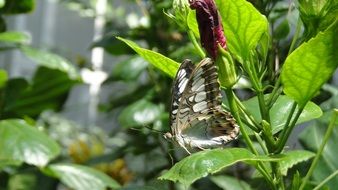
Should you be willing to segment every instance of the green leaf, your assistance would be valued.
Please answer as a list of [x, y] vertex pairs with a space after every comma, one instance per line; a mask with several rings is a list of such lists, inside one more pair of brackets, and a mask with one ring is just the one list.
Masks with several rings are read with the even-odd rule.
[[118, 190], [157, 190], [160, 188], [149, 186], [127, 186], [129, 187], [125, 187]]
[[114, 180], [105, 174], [99, 171], [89, 167], [80, 165], [72, 164], [52, 164], [48, 166], [46, 173], [48, 174], [52, 173], [52, 175], [60, 179], [62, 183], [63, 183], [72, 189], [91, 190], [104, 190], [110, 188], [116, 189], [121, 186]]
[[316, 155], [312, 152], [311, 152], [304, 150], [292, 150], [294, 151], [290, 151], [283, 153], [284, 156], [280, 162], [279, 162], [282, 175], [286, 176], [287, 174], [288, 169], [292, 168], [295, 165], [301, 162], [306, 161], [315, 156]]
[[199, 30], [198, 28], [198, 24], [196, 18], [196, 11], [194, 10], [190, 11], [189, 11], [187, 19], [188, 28], [192, 31], [196, 38], [200, 38]]
[[264, 33], [263, 33], [258, 45], [257, 50], [262, 57], [261, 60], [266, 60], [268, 55], [270, 40], [271, 42], [271, 37], [268, 31]]
[[27, 124], [24, 120], [12, 119], [10, 120], [4, 120], [0, 121], [0, 160], [10, 160], [26, 162], [26, 163], [37, 166], [45, 166], [48, 162], [56, 157], [60, 152], [60, 148], [56, 142], [45, 134], [37, 129]]
[[138, 79], [136, 78], [147, 68], [148, 64], [145, 60], [138, 56], [134, 57], [133, 57], [125, 61], [117, 63], [113, 69], [110, 78], [116, 80], [126, 80], [126, 81]]
[[322, 31], [328, 28], [332, 23], [336, 22], [337, 18], [338, 10], [338, 1], [334, 0], [323, 1], [313, 0], [298, 0], [300, 17], [302, 20], [304, 27], [304, 33], [306, 34], [302, 35], [307, 39], [314, 36], [320, 31]]
[[27, 46], [22, 46], [21, 49], [24, 54], [38, 64], [52, 69], [56, 69], [66, 73], [68, 73], [68, 74], [70, 78], [75, 80], [76, 78], [77, 80], [80, 78], [79, 74], [73, 65], [67, 60], [57, 55], [43, 50], [35, 49], [31, 47]]
[[120, 190], [169, 190], [168, 187], [168, 182], [165, 182], [157, 180], [155, 181], [148, 181], [146, 185], [135, 185], [131, 184], [119, 189]]
[[137, 126], [146, 125], [153, 122], [159, 118], [164, 109], [163, 105], [158, 105], [154, 104], [151, 102], [144, 99], [142, 99], [128, 106], [123, 110], [118, 119], [121, 125], [126, 128], [133, 127]]
[[22, 32], [18, 32], [10, 31], [8, 32], [6, 32], [0, 33], [0, 41], [5, 42], [15, 43], [22, 44], [29, 44], [31, 40], [31, 37], [27, 34]]
[[121, 38], [122, 37], [118, 37], [116, 38], [124, 42], [129, 46], [143, 58], [153, 65], [154, 66], [170, 76], [172, 78], [174, 78], [180, 64], [171, 59], [163, 55], [153, 51], [139, 47], [137, 44], [129, 40]]
[[31, 12], [34, 9], [35, 5], [35, 0], [5, 0], [5, 6], [0, 9], [0, 13], [3, 14], [18, 14]]
[[4, 94], [3, 111], [2, 115], [4, 118], [13, 117], [21, 117], [27, 115], [31, 117], [35, 117], [39, 115], [43, 110], [50, 109], [57, 110], [61, 108], [66, 99], [66, 97], [71, 88], [78, 82], [76, 81], [70, 80], [67, 74], [60, 71], [43, 67], [39, 67], [35, 74], [31, 85], [28, 84], [26, 80], [22, 79], [12, 79], [8, 81], [5, 89], [4, 90]]
[[[319, 160], [315, 169], [312, 176], [313, 181], [320, 183], [330, 175], [336, 171], [338, 167], [338, 161], [337, 163], [338, 153], [337, 149], [338, 141], [338, 120], [336, 120], [335, 126]], [[307, 127], [300, 135], [300, 142], [304, 148], [313, 152], [317, 152], [324, 138], [324, 135], [326, 131], [333, 112], [332, 111], [328, 112], [325, 112], [321, 118], [313, 125]], [[337, 175], [326, 184], [331, 189], [335, 189], [338, 185], [338, 176]], [[332, 105], [332, 107], [337, 107], [338, 105]]]
[[17, 160], [10, 159], [6, 159], [0, 158], [0, 169], [1, 171], [3, 167], [12, 166], [19, 166], [23, 163], [21, 161]]
[[268, 32], [268, 24], [267, 20], [264, 15], [260, 14], [258, 10], [255, 9], [253, 5], [248, 2], [244, 0], [216, 0], [216, 3], [221, 16], [225, 35], [227, 39], [227, 44], [231, 52], [237, 56], [240, 62], [247, 61], [251, 51], [256, 47], [261, 38], [263, 34]]
[[[273, 134], [275, 134], [281, 130], [282, 130], [284, 126], [293, 104], [293, 100], [286, 96], [279, 96], [272, 108], [270, 110], [271, 126]], [[321, 108], [312, 102], [308, 102], [299, 118], [298, 117], [297, 124], [298, 124], [306, 122], [316, 118], [319, 118], [322, 114]], [[257, 97], [255, 97], [243, 102], [243, 103], [247, 109], [258, 122], [262, 121], [261, 120], [261, 117], [259, 109], [259, 105]], [[266, 95], [265, 98], [266, 98], [270, 95]], [[293, 118], [295, 116], [295, 112], [294, 114]]]
[[5, 0], [0, 0], [0, 8], [4, 7], [5, 3]]
[[314, 38], [303, 44], [288, 56], [283, 67], [281, 75], [285, 94], [295, 100], [301, 107], [303, 106], [316, 95], [321, 87], [332, 75], [338, 65], [338, 55], [336, 50], [338, 49], [338, 21], [336, 24], [331, 26], [329, 29], [322, 33], [320, 33]]
[[266, 157], [258, 157], [253, 154], [246, 149], [242, 148], [231, 148], [227, 149], [217, 149], [207, 150], [195, 153], [177, 163], [166, 173], [158, 179], [163, 179], [170, 180], [175, 182], [178, 181], [186, 186], [188, 186], [198, 179], [206, 176], [209, 174], [213, 174], [223, 169], [228, 166], [232, 165], [238, 162], [242, 161], [250, 163], [250, 162], [257, 163], [254, 161], [273, 161], [273, 159]]
[[296, 172], [293, 176], [291, 188], [291, 190], [299, 190], [301, 183], [301, 179], [300, 175], [298, 171], [296, 171]]
[[245, 181], [229, 176], [212, 176], [210, 179], [219, 187], [225, 190], [250, 190], [252, 189], [249, 184], [248, 185]]
[[6, 71], [2, 69], [0, 69], [0, 89], [2, 89], [6, 83], [8, 79], [8, 76]]

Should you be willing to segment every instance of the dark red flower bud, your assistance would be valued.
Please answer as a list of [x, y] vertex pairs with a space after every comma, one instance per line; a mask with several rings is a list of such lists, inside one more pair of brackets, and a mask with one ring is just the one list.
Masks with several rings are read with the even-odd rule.
[[214, 0], [189, 0], [190, 8], [196, 10], [196, 17], [198, 24], [202, 46], [213, 59], [215, 60], [218, 54], [218, 43], [222, 48], [226, 49], [226, 38], [225, 38], [221, 21], [221, 18], [216, 7]]

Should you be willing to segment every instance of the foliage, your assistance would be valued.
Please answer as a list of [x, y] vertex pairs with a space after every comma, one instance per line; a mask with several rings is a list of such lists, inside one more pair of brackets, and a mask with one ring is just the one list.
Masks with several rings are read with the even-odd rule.
[[[53, 139], [38, 127], [36, 120], [45, 110], [60, 110], [64, 104], [71, 89], [82, 81], [76, 68], [67, 60], [59, 56], [48, 51], [37, 49], [30, 46], [30, 36], [25, 33], [12, 31], [5, 31], [0, 33], [1, 51], [6, 51], [15, 49], [20, 51], [37, 64], [37, 68], [31, 80], [28, 80], [23, 77], [10, 78], [5, 70], [0, 70], [0, 136], [0, 189], [34, 189], [55, 188], [55, 179], [59, 179], [63, 183], [71, 188], [80, 189], [106, 189], [107, 186], [115, 189], [120, 186], [116, 181], [100, 171], [93, 169], [88, 166], [79, 166], [63, 163], [67, 161], [60, 159], [61, 151], [60, 145]], [[0, 16], [7, 14], [20, 14], [32, 11], [36, 1], [26, 0], [28, 1], [4, 1], [0, 12]], [[55, 161], [60, 163], [50, 164]], [[82, 176], [77, 175], [81, 172]], [[61, 176], [59, 172], [63, 172]]]
[[[162, 138], [163, 131], [169, 131], [168, 121], [172, 79], [176, 73], [180, 62], [187, 58], [197, 62], [207, 55], [199, 44], [201, 36], [196, 19], [196, 10], [190, 10], [188, 0], [170, 0], [124, 1], [119, 5], [109, 2], [106, 15], [106, 29], [104, 37], [92, 43], [91, 48], [101, 47], [118, 61], [101, 87], [108, 93], [108, 98], [101, 98], [100, 110], [108, 114], [114, 123], [109, 133], [95, 126], [88, 129], [74, 122], [60, 117], [58, 112], [63, 109], [69, 93], [77, 85], [83, 83], [78, 68], [66, 59], [47, 50], [42, 50], [30, 45], [31, 40], [29, 34], [13, 31], [6, 31], [5, 15], [22, 14], [33, 11], [36, 1], [18, 1], [0, 0], [0, 53], [14, 49], [20, 51], [29, 59], [36, 63], [37, 68], [30, 80], [22, 77], [13, 78], [8, 75], [6, 70], [0, 69], [0, 189], [55, 189], [61, 186], [74, 189], [203, 189], [291, 189], [334, 188], [337, 184], [336, 140], [337, 128], [337, 87], [330, 81], [337, 67], [338, 22], [336, 16], [338, 9], [337, 1], [299, 0], [297, 4], [290, 4], [286, 1], [215, 0], [222, 22], [228, 49], [219, 52], [222, 59], [218, 60], [219, 74], [225, 96], [223, 108], [231, 112], [240, 127], [241, 135], [230, 147], [196, 152], [189, 156]], [[85, 0], [59, 0], [63, 4], [85, 16], [95, 16], [95, 1]], [[300, 129], [299, 124], [306, 128], [299, 136], [303, 149], [295, 149], [287, 143], [294, 136], [293, 132]], [[124, 22], [129, 15], [126, 6], [135, 6], [138, 14], [136, 25]], [[235, 77], [234, 85], [224, 85], [230, 73]], [[246, 87], [240, 86], [244, 80]], [[226, 70], [229, 65], [234, 69]]]
[[[284, 40], [288, 35], [289, 30], [285, 30], [284, 34], [280, 33], [286, 22], [274, 29], [278, 32], [275, 40], [268, 33], [268, 19], [259, 12], [249, 2], [229, 0], [225, 1], [215, 1], [222, 18], [228, 49], [233, 59], [237, 61], [237, 69], [241, 69], [252, 85], [253, 96], [251, 103], [238, 101], [230, 88], [225, 89], [229, 103], [229, 107], [241, 128], [241, 132], [245, 143], [254, 155], [265, 155], [280, 158], [280, 160], [267, 164], [258, 159], [254, 165], [257, 170], [265, 179], [270, 189], [283, 189], [289, 186], [295, 189], [302, 188], [309, 181], [306, 176], [302, 182], [290, 184], [292, 174], [288, 175], [288, 171], [299, 163], [311, 159], [315, 154], [311, 152], [298, 150], [284, 152], [285, 145], [296, 124], [311, 120], [320, 117], [322, 113], [319, 107], [311, 102], [323, 85], [332, 75], [338, 65], [336, 55], [333, 51], [338, 41], [334, 33], [338, 32], [338, 23], [331, 19], [324, 29], [312, 34], [313, 38], [307, 41], [306, 34], [302, 40], [299, 30], [295, 31], [291, 46], [280, 60], [285, 60], [280, 77], [275, 73], [269, 62], [275, 60], [274, 56], [275, 49], [279, 48], [277, 39]], [[219, 166], [214, 168], [215, 164], [226, 164], [225, 158], [233, 159], [239, 161], [243, 159], [223, 152], [219, 157], [215, 155], [209, 155], [207, 151], [191, 155], [176, 164], [169, 171], [159, 178], [182, 182], [187, 186], [191, 185], [195, 180], [220, 170]], [[164, 67], [165, 62], [154, 62], [156, 53], [149, 50], [144, 50], [134, 43], [122, 38], [118, 38], [135, 50], [140, 56], [149, 61], [152, 65], [166, 73], [172, 78], [176, 70], [173, 63]], [[186, 9], [175, 9], [177, 16], [169, 15], [174, 19], [188, 23], [179, 23], [187, 32], [196, 30], [196, 25], [189, 25], [189, 14], [183, 14]], [[197, 52], [201, 49], [194, 41], [201, 36], [190, 36], [189, 36]], [[261, 147], [262, 154], [253, 146], [253, 141], [257, 141]], [[331, 6], [325, 11], [336, 11]], [[268, 10], [264, 6], [264, 11], [270, 12], [275, 10]], [[186, 15], [186, 19], [182, 19], [182, 15]], [[229, 153], [236, 149], [228, 149]], [[198, 156], [200, 162], [195, 162]], [[210, 153], [218, 151], [213, 149]], [[243, 150], [240, 155], [245, 155]], [[297, 22], [299, 28], [301, 22]], [[203, 59], [204, 53], [200, 53]], [[275, 77], [269, 80], [269, 76]], [[317, 165], [316, 161], [311, 165]], [[178, 15], [179, 10], [183, 12]], [[286, 96], [282, 95], [283, 91]]]

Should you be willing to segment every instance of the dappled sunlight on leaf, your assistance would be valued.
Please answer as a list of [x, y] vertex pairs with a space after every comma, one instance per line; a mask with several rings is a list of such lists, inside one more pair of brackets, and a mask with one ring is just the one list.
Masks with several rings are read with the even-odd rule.
[[187, 186], [191, 184], [195, 181], [210, 174], [213, 174], [221, 170], [238, 162], [245, 162], [253, 164], [257, 161], [277, 161], [278, 159], [269, 158], [268, 156], [256, 156], [250, 152], [246, 149], [242, 148], [227, 148], [223, 149], [219, 149], [207, 150], [192, 154], [191, 156], [185, 158], [179, 162], [174, 165], [171, 169], [158, 179], [164, 179], [182, 183]]
[[58, 144], [53, 140], [45, 134], [37, 129], [29, 125], [23, 120], [12, 119], [10, 120], [2, 120], [0, 123], [0, 134], [2, 135], [0, 139], [0, 160], [4, 159], [21, 161], [30, 164], [37, 166], [45, 166], [50, 161], [60, 154], [60, 148]]

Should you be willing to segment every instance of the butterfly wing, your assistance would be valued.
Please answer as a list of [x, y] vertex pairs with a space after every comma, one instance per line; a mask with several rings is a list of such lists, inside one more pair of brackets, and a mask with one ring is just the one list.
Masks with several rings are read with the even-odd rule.
[[172, 90], [172, 98], [171, 103], [170, 118], [169, 118], [171, 129], [173, 135], [177, 134], [177, 131], [176, 118], [178, 110], [182, 95], [188, 83], [189, 78], [191, 74], [195, 67], [195, 66], [190, 60], [186, 59], [181, 64], [175, 78]]
[[220, 87], [218, 81], [218, 76], [216, 67], [210, 58], [205, 58], [198, 64], [191, 74], [182, 95], [181, 101], [179, 101], [178, 111], [176, 121], [179, 126], [179, 132], [184, 130], [188, 126], [187, 124], [199, 115], [203, 115], [211, 110], [221, 110], [221, 96]]
[[237, 137], [239, 129], [235, 121], [229, 112], [223, 111], [221, 107], [222, 99], [219, 82], [218, 81], [218, 74], [217, 69], [212, 60], [208, 58], [201, 61], [192, 72], [181, 96], [177, 110], [176, 120], [177, 134], [182, 134], [187, 138], [191, 147], [196, 147], [207, 148], [222, 145]]
[[200, 148], [201, 149], [218, 147], [222, 146], [231, 141], [237, 138], [239, 132], [239, 128], [235, 121], [229, 112], [225, 112], [221, 110], [211, 110], [206, 114], [198, 116], [189, 123], [190, 127], [187, 127], [186, 130], [182, 131], [182, 134], [188, 143], [190, 147]]

